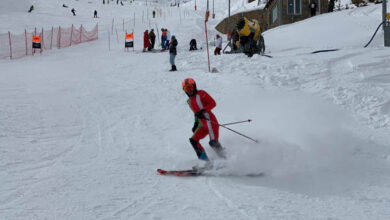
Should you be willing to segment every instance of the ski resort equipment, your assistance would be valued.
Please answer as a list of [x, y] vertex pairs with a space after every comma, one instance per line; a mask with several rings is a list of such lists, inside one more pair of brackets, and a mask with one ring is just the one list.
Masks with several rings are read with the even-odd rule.
[[382, 2], [382, 19], [384, 35], [384, 45], [385, 47], [389, 47], [390, 45], [390, 14], [388, 13], [387, 12], [387, 2], [388, 1], [384, 0]]
[[126, 33], [125, 36], [125, 48], [134, 48], [134, 36], [133, 32], [131, 33]]
[[[236, 29], [232, 31], [231, 39], [228, 44], [223, 51], [225, 53], [245, 53], [249, 57], [253, 56], [255, 53], [259, 54], [263, 54], [265, 50], [265, 46], [264, 39], [261, 33], [259, 22], [255, 19], [249, 20], [245, 17], [244, 17], [237, 22]], [[231, 49], [230, 51], [226, 51], [228, 45]]]
[[[32, 52], [33, 56], [35, 54], [35, 50], [38, 49], [40, 50], [40, 53], [42, 53], [41, 36], [37, 35], [33, 35], [32, 38]], [[35, 32], [36, 34], [36, 29]], [[42, 32], [43, 34], [43, 31]]]
[[[58, 27], [53, 27], [46, 29], [43, 28], [39, 30], [36, 29], [30, 32], [25, 29], [23, 34], [13, 34], [10, 32], [3, 34], [0, 33], [0, 59], [17, 59], [25, 57], [30, 55], [34, 55], [36, 49], [40, 49], [41, 53], [50, 49], [57, 47], [58, 49], [68, 47], [87, 42], [94, 41], [98, 39], [98, 24], [91, 30], [87, 31], [82, 24], [79, 29], [72, 26], [65, 28], [60, 26]], [[33, 45], [34, 42], [36, 47], [40, 44], [42, 46], [39, 48], [34, 48]], [[8, 50], [4, 50], [5, 46]]]
[[207, 10], [205, 16], [205, 29], [206, 45], [207, 50], [208, 66], [208, 70], [210, 73], [210, 63], [209, 50], [208, 43], [207, 28], [207, 22], [209, 17], [208, 2], [207, 3]]
[[[369, 45], [372, 41], [376, 35], [380, 27], [386, 23], [387, 22], [381, 22], [378, 26], [376, 30], [373, 35], [369, 41], [364, 47], [365, 48], [369, 46]], [[385, 47], [386, 45], [386, 34], [385, 36]], [[389, 44], [388, 46], [390, 46], [390, 42]], [[390, 39], [388, 40], [390, 41]]]
[[187, 170], [169, 170], [157, 169], [157, 172], [162, 175], [173, 176], [187, 177], [194, 176], [198, 176], [202, 174], [200, 171], [191, 169]]
[[41, 37], [39, 36], [33, 36], [32, 39], [32, 48], [35, 49], [41, 49]]
[[214, 167], [213, 166], [212, 163], [209, 163], [204, 166], [199, 167], [197, 166], [193, 166], [192, 169], [182, 170], [171, 170], [157, 169], [157, 172], [162, 175], [173, 176], [186, 177], [195, 176], [199, 176], [203, 174], [204, 174], [205, 171], [210, 170]]

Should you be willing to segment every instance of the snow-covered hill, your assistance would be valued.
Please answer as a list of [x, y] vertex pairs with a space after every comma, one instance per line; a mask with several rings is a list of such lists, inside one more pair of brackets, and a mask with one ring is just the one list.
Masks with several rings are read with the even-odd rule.
[[[204, 10], [193, 11], [193, 1], [176, 8], [156, 4], [147, 6], [143, 3], [102, 5], [100, 1], [54, 1], [35, 0], [36, 12], [21, 15], [14, 19], [0, 19], [0, 30], [5, 33], [9, 29], [22, 32], [26, 27], [76, 24], [92, 25], [99, 22], [99, 40], [65, 49], [46, 51], [42, 54], [17, 60], [0, 60], [0, 219], [235, 219], [385, 219], [389, 217], [390, 166], [390, 62], [389, 49], [382, 46], [383, 34], [379, 35], [368, 48], [363, 48], [379, 23], [381, 8], [377, 5], [315, 17], [304, 21], [270, 30], [264, 33], [268, 54], [274, 58], [261, 56], [247, 57], [242, 54], [211, 56], [211, 66], [218, 69], [218, 73], [208, 73], [204, 34]], [[181, 89], [182, 79], [193, 76], [200, 88], [210, 93], [217, 102], [217, 107], [213, 110], [221, 124], [251, 118], [251, 124], [232, 125], [231, 128], [259, 140], [258, 144], [220, 127], [220, 141], [227, 149], [228, 161], [215, 160], [215, 164], [222, 169], [209, 171], [209, 175], [192, 178], [173, 178], [156, 175], [156, 168], [185, 169], [199, 163], [188, 140], [192, 133], [193, 116], [186, 102], [187, 97]], [[169, 72], [169, 57], [167, 53], [141, 53], [144, 29], [167, 27], [178, 39], [177, 72]], [[135, 31], [135, 51], [123, 52], [123, 21], [132, 21], [135, 12], [136, 21], [126, 23], [124, 28]], [[189, 41], [194, 37], [204, 49], [189, 53]], [[208, 23], [210, 40], [214, 38], [216, 19]], [[311, 54], [312, 50], [339, 48], [338, 52]], [[61, 6], [64, 2], [78, 11], [75, 17]], [[201, 141], [211, 158], [216, 158], [206, 139]], [[161, 10], [162, 14], [155, 19], [151, 18], [151, 10]], [[218, 2], [217, 16], [225, 12], [224, 4]], [[245, 177], [254, 172], [266, 173], [261, 177]], [[95, 7], [99, 13], [99, 19], [93, 19], [91, 15]], [[2, 18], [16, 15], [12, 12], [3, 14]], [[111, 24], [113, 17], [116, 25], [113, 34]], [[204, 8], [204, 2], [197, 1], [199, 8]]]
[[30, 4], [31, 6], [30, 0], [17, 0], [19, 1], [11, 0], [2, 0], [1, 2], [0, 13], [5, 13], [7, 14], [17, 12], [26, 12], [29, 10]]

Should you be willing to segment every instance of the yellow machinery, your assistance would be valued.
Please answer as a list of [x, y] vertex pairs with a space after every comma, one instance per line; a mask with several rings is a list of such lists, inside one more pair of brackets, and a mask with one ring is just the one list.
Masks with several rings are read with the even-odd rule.
[[263, 54], [265, 50], [264, 39], [262, 35], [261, 36], [261, 31], [260, 26], [257, 20], [253, 19], [249, 20], [245, 17], [244, 17], [238, 21], [235, 30], [233, 30], [231, 37], [231, 42], [227, 45], [231, 47], [231, 51], [224, 53], [243, 53], [247, 54], [250, 58], [254, 53]]
[[244, 18], [240, 20], [237, 25], [239, 35], [248, 37], [247, 36], [251, 35], [253, 36], [253, 40], [257, 40], [257, 39], [260, 34], [260, 26], [257, 20], [253, 19], [254, 20], [250, 21], [245, 17], [242, 17]]

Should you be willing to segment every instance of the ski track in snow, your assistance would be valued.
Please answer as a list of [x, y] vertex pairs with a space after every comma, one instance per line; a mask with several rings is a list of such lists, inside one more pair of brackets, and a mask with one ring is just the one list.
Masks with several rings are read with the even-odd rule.
[[[46, 25], [69, 25], [75, 22], [91, 25], [96, 22], [88, 16], [94, 6], [98, 8], [100, 18], [99, 41], [88, 43], [65, 49], [48, 51], [39, 56], [10, 61], [0, 60], [0, 197], [0, 219], [186, 219], [386, 219], [390, 214], [388, 207], [390, 154], [388, 149], [390, 120], [390, 70], [388, 50], [380, 46], [381, 35], [373, 42], [371, 48], [361, 48], [376, 27], [379, 6], [364, 7], [355, 10], [333, 13], [334, 19], [326, 14], [265, 32], [266, 49], [274, 58], [255, 56], [249, 59], [243, 54], [212, 56], [213, 46], [210, 46], [211, 64], [219, 73], [208, 73], [204, 32], [204, 3], [198, 3], [198, 11], [194, 12], [192, 3], [181, 5], [181, 9], [160, 6], [164, 14], [159, 20], [151, 21], [151, 26], [167, 27], [179, 40], [177, 60], [178, 72], [169, 72], [168, 53], [138, 53], [141, 49], [142, 33], [150, 24], [138, 22], [134, 28], [136, 32], [136, 52], [123, 53], [122, 42], [117, 43], [115, 34], [111, 36], [111, 51], [107, 52], [107, 33], [112, 19], [132, 18], [135, 11], [139, 19], [141, 11], [152, 9], [140, 3], [129, 9], [75, 2], [80, 17], [68, 17], [69, 12], [58, 8], [58, 0], [48, 3], [37, 0], [36, 14], [20, 14], [14, 22], [0, 22], [0, 29], [11, 27], [15, 30], [30, 28], [39, 23]], [[226, 169], [209, 176], [182, 178], [156, 175], [156, 168], [184, 169], [198, 163], [188, 140], [193, 118], [179, 83], [186, 77], [194, 77], [200, 88], [205, 89], [214, 97], [218, 104], [214, 111], [220, 122], [241, 120], [251, 117], [255, 121], [245, 125], [236, 125], [232, 128], [261, 140], [260, 144], [253, 144], [221, 128], [220, 137], [230, 157], [225, 163]], [[332, 31], [341, 42], [326, 42], [319, 46], [317, 41], [323, 33], [319, 28], [310, 39], [300, 40], [309, 26], [328, 19], [336, 29]], [[217, 18], [208, 23], [209, 42], [212, 42], [216, 33], [214, 27], [222, 17], [223, 2], [216, 2]], [[342, 45], [347, 42], [338, 52], [310, 55], [310, 51]], [[348, 24], [351, 33], [362, 32], [355, 40], [337, 34]], [[195, 37], [203, 50], [188, 52], [188, 42]], [[216, 158], [205, 139], [202, 143], [211, 158]], [[266, 172], [262, 177], [244, 177], [245, 173]], [[178, 14], [187, 9], [190, 16], [179, 21]], [[288, 45], [278, 40], [280, 36], [289, 37]], [[235, 11], [245, 3], [236, 1]]]

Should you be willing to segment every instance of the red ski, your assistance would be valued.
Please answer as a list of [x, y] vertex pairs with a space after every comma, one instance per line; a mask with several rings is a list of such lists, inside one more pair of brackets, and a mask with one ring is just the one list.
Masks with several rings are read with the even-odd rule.
[[157, 169], [157, 172], [162, 175], [173, 176], [189, 177], [190, 176], [198, 176], [202, 174], [202, 172], [198, 170], [194, 169], [186, 170], [169, 170]]

